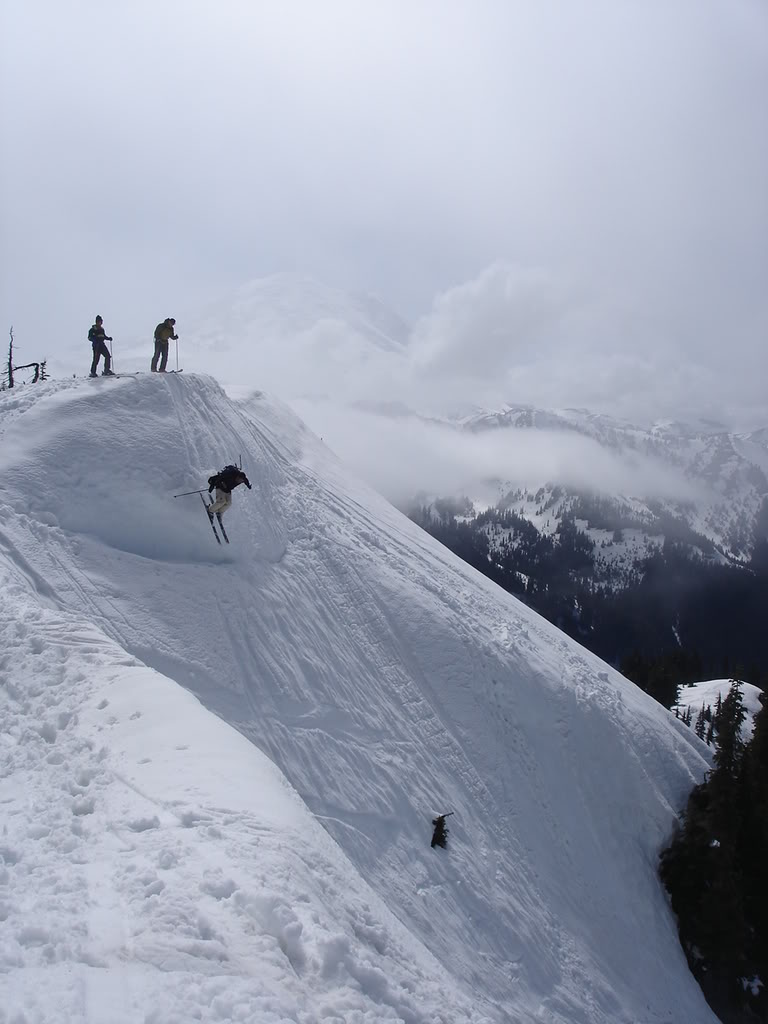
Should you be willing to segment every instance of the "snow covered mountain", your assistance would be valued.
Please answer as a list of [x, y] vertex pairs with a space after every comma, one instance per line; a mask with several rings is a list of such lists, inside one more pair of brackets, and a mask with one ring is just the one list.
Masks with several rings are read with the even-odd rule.
[[[546, 508], [550, 531], [555, 529], [563, 514], [574, 508], [573, 494], [593, 493], [601, 498], [604, 513], [610, 506], [618, 528], [629, 527], [636, 543], [628, 546], [618, 541], [614, 558], [632, 557], [638, 545], [650, 540], [659, 545], [672, 525], [678, 537], [683, 527], [692, 546], [707, 540], [724, 559], [747, 560], [753, 548], [755, 523], [768, 494], [768, 442], [765, 431], [737, 434], [728, 432], [722, 425], [663, 422], [646, 428], [587, 411], [574, 409], [546, 411], [519, 405], [509, 405], [495, 411], [479, 410], [455, 418], [456, 426], [471, 433], [500, 432], [509, 436], [511, 446], [521, 444], [520, 432], [525, 431], [524, 445], [532, 435], [577, 435], [595, 443], [595, 454], [605, 453], [624, 463], [630, 477], [623, 492], [602, 489], [598, 470], [590, 488], [588, 471], [581, 469], [582, 485], [574, 484], [575, 473], [569, 472], [564, 479], [532, 479], [523, 484], [498, 481], [502, 505], [524, 515], [542, 529], [541, 509]], [[590, 524], [586, 527], [595, 542], [613, 548], [612, 525]], [[679, 480], [679, 496], [674, 496], [674, 476]], [[704, 545], [705, 554], [713, 554], [709, 545]]]
[[232, 351], [245, 341], [255, 339], [266, 344], [292, 343], [304, 333], [324, 322], [353, 331], [373, 345], [385, 351], [399, 351], [406, 342], [409, 328], [390, 309], [370, 295], [352, 293], [333, 288], [307, 276], [283, 273], [256, 279], [240, 287], [232, 297], [220, 300], [208, 314], [208, 321], [196, 325], [196, 335], [201, 342], [206, 339], [219, 350]]
[[220, 298], [184, 333], [185, 360], [187, 367], [213, 370], [229, 383], [258, 382], [259, 386], [293, 395], [347, 395], [347, 385], [365, 389], [367, 380], [381, 380], [397, 372], [404, 355], [409, 328], [392, 310], [370, 295], [343, 291], [301, 274], [276, 274], [244, 284], [232, 295]]
[[[441, 547], [351, 474], [285, 407], [259, 393], [235, 403], [210, 377], [188, 374], [41, 383], [0, 394], [0, 967], [2, 1015], [9, 1021], [94, 1022], [252, 1021], [609, 1024], [715, 1021], [686, 965], [668, 903], [657, 877], [657, 857], [691, 788], [707, 768], [707, 750], [685, 726], [614, 671]], [[240, 454], [254, 490], [236, 493], [227, 524], [232, 544], [218, 548], [197, 495], [173, 498]], [[448, 849], [430, 848], [433, 816], [451, 809]]]

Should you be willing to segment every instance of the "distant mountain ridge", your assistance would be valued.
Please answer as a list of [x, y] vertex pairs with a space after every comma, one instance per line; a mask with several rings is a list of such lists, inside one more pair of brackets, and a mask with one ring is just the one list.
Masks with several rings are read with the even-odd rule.
[[[667, 421], [643, 427], [582, 409], [544, 410], [524, 405], [509, 405], [497, 410], [480, 410], [455, 418], [457, 428], [471, 432], [536, 430], [578, 433], [596, 442], [602, 448], [629, 459], [642, 458], [678, 472], [681, 480], [694, 485], [699, 495], [697, 500], [677, 500], [648, 493], [603, 494], [596, 487], [593, 493], [615, 508], [617, 519], [631, 520], [633, 526], [648, 536], [663, 540], [663, 526], [673, 520], [710, 542], [714, 549], [727, 559], [747, 560], [753, 551], [757, 519], [768, 494], [768, 428], [748, 433], [731, 433], [719, 425], [692, 425]], [[574, 506], [574, 499], [584, 495], [584, 489], [571, 489], [561, 481], [553, 480], [542, 486], [533, 484], [534, 502], [524, 488], [509, 486], [501, 500], [501, 507], [514, 509], [537, 525], [541, 525], [540, 511], [546, 504], [551, 525]]]
[[[763, 430], [744, 434], [667, 422], [644, 428], [580, 410], [550, 411], [524, 406], [507, 406], [500, 410], [467, 412], [452, 422], [455, 432], [496, 436], [495, 461], [504, 461], [498, 435], [518, 449], [528, 441], [533, 453], [544, 451], [548, 443], [587, 463], [576, 472], [562, 460], [563, 478], [522, 482], [500, 479], [495, 482], [496, 500], [472, 500], [471, 491], [435, 497], [417, 496], [410, 514], [421, 526], [502, 587], [521, 596], [535, 609], [638, 682], [629, 666], [632, 658], [645, 659], [641, 670], [692, 673], [720, 671], [727, 662], [748, 668], [748, 679], [758, 684], [768, 651], [764, 624], [768, 609], [768, 451]], [[612, 478], [626, 486], [612, 489], [598, 483], [609, 479], [600, 463], [612, 460], [624, 470]], [[655, 473], [667, 494], [654, 493]], [[671, 661], [677, 656], [689, 666], [683, 670]], [[585, 443], [566, 443], [568, 437], [584, 437]], [[679, 479], [678, 497], [668, 485]]]
[[[625, 565], [636, 553], [636, 543], [624, 551], [611, 537], [619, 525], [636, 531], [640, 544], [663, 544], [665, 536], [686, 534], [692, 546], [706, 557], [746, 562], [752, 553], [758, 516], [768, 493], [768, 427], [739, 434], [708, 418], [688, 424], [672, 418], [641, 425], [583, 408], [544, 408], [515, 401], [489, 408], [476, 403], [454, 413], [439, 412], [439, 401], [432, 401], [430, 414], [420, 406], [420, 385], [411, 372], [411, 327], [381, 300], [367, 294], [344, 291], [302, 273], [276, 273], [244, 284], [209, 308], [184, 335], [186, 369], [212, 369], [229, 384], [253, 384], [291, 400], [318, 401], [389, 420], [445, 428], [478, 437], [525, 431], [589, 440], [625, 470], [622, 487], [602, 487], [585, 451], [570, 480], [547, 471], [530, 479], [505, 469], [504, 449], [496, 446], [494, 475], [479, 492], [457, 471], [452, 493], [433, 494], [437, 499], [467, 495], [479, 507], [494, 493], [501, 508], [512, 508], [544, 532], [555, 530], [563, 515], [584, 509], [584, 499], [600, 498], [602, 519], [613, 520], [617, 526], [589, 524], [596, 541], [611, 559]], [[360, 431], [359, 419], [350, 428], [338, 427], [326, 440], [345, 455], [344, 429]], [[313, 420], [313, 408], [303, 405], [298, 410], [323, 435], [328, 426], [325, 413]], [[654, 488], [653, 479], [665, 480], [664, 488]]]

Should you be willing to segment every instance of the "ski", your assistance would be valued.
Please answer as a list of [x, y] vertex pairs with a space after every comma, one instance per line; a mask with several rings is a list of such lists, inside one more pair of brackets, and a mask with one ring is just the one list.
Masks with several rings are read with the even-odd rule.
[[218, 522], [219, 527], [226, 543], [228, 544], [230, 543], [225, 529], [222, 522], [221, 513], [216, 513], [216, 517]]
[[204, 506], [215, 537], [219, 545], [221, 545], [221, 540], [215, 526], [214, 522], [213, 515], [210, 511], [210, 506], [205, 500], [202, 494], [200, 494], [201, 500]]
[[139, 375], [139, 371], [134, 373], [124, 373], [98, 374], [94, 377], [91, 377], [89, 373], [84, 379], [91, 379], [95, 380], [100, 379], [118, 379], [121, 377], [130, 377]]

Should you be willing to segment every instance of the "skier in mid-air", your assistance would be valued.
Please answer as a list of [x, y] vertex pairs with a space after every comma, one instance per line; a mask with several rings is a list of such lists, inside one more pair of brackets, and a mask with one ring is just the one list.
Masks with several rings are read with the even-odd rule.
[[94, 323], [89, 330], [88, 334], [88, 338], [92, 345], [93, 356], [90, 373], [90, 377], [94, 378], [97, 377], [97, 369], [100, 358], [103, 356], [105, 366], [102, 375], [107, 376], [115, 375], [111, 369], [111, 356], [105, 341], [112, 341], [111, 337], [106, 336], [102, 316], [96, 315]]
[[228, 465], [216, 475], [209, 477], [208, 484], [208, 493], [211, 494], [215, 487], [216, 493], [216, 499], [207, 507], [209, 516], [212, 520], [213, 515], [217, 515], [220, 521], [222, 514], [232, 505], [232, 490], [241, 484], [245, 484], [251, 490], [251, 485], [245, 473], [235, 465]]

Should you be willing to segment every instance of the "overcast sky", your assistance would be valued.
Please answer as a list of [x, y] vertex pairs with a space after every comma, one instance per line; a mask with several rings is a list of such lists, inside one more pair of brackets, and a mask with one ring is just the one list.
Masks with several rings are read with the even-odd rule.
[[370, 290], [414, 325], [413, 366], [450, 398], [462, 396], [466, 380], [503, 378], [512, 400], [612, 408], [617, 394], [639, 409], [730, 416], [742, 424], [768, 422], [768, 13], [762, 0], [221, 0], [5, 0], [0, 7], [0, 107], [2, 234], [0, 312], [28, 359], [82, 341], [97, 311], [124, 340], [148, 337], [157, 321], [170, 314], [188, 331], [203, 304], [256, 277], [284, 271], [307, 273], [340, 288]]

